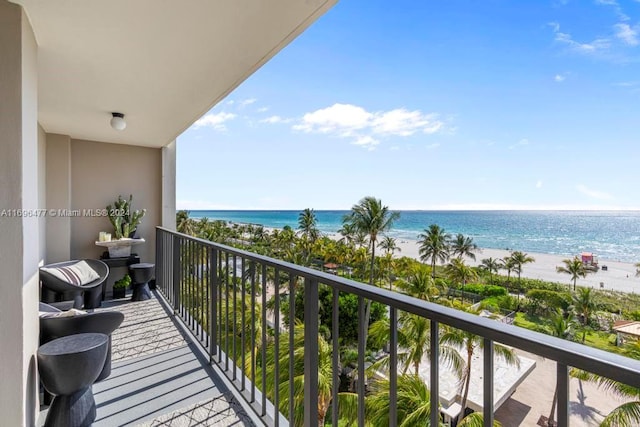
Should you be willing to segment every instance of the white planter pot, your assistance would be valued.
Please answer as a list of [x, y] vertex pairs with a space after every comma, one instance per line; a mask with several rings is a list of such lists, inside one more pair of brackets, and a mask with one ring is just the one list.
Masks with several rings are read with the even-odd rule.
[[131, 253], [131, 248], [130, 244], [125, 246], [114, 246], [108, 247], [109, 257], [112, 258], [129, 257]]
[[135, 239], [128, 238], [124, 239], [108, 241], [96, 241], [95, 245], [108, 248], [109, 256], [111, 258], [116, 258], [129, 257], [131, 254], [131, 247], [145, 242], [145, 239]]

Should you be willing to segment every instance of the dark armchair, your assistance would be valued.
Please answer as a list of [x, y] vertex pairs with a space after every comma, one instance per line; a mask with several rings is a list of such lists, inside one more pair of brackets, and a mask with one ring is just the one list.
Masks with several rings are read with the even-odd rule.
[[111, 334], [120, 326], [124, 319], [124, 314], [116, 311], [104, 311], [81, 314], [69, 317], [46, 317], [49, 312], [54, 316], [61, 311], [47, 304], [40, 303], [40, 343], [41, 345], [54, 339], [70, 335], [82, 333], [101, 333], [109, 336], [109, 340], [107, 356], [104, 366], [96, 382], [105, 379], [110, 375], [111, 369]]
[[[71, 296], [74, 302], [73, 308], [82, 308], [84, 303], [84, 308], [95, 308], [101, 306], [102, 296], [102, 286], [109, 273], [109, 267], [103, 262], [99, 260], [89, 259], [84, 260], [99, 276], [99, 278], [80, 286], [63, 281], [45, 270], [41, 269], [39, 274], [43, 289], [43, 295], [42, 300], [47, 303], [56, 302], [56, 298], [55, 294], [63, 294], [63, 296]], [[78, 262], [78, 260], [73, 260], [42, 266], [48, 268], [52, 268], [65, 267]]]

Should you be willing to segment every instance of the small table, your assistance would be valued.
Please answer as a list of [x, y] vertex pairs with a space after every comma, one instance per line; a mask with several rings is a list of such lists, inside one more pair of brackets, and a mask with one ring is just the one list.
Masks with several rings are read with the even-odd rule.
[[155, 265], [151, 263], [137, 263], [129, 266], [129, 273], [132, 280], [132, 287], [133, 291], [131, 301], [144, 301], [152, 298], [148, 283], [154, 274]]
[[108, 256], [108, 252], [105, 251], [100, 258], [100, 260], [106, 263], [110, 268], [109, 275], [104, 283], [102, 296], [103, 300], [108, 296], [111, 296], [111, 292], [113, 291], [113, 285], [116, 280], [121, 278], [127, 273], [120, 271], [115, 271], [118, 269], [122, 269], [126, 268], [128, 273], [128, 266], [132, 264], [140, 263], [140, 257], [135, 252], [128, 257], [116, 258], [111, 258]]
[[84, 333], [71, 335], [53, 340], [41, 346], [37, 353], [39, 371], [42, 382], [46, 390], [55, 396], [48, 412], [44, 426], [55, 426], [84, 427], [92, 424], [96, 416], [96, 406], [91, 387], [100, 374], [104, 366], [107, 355], [109, 339], [107, 335], [98, 333]]

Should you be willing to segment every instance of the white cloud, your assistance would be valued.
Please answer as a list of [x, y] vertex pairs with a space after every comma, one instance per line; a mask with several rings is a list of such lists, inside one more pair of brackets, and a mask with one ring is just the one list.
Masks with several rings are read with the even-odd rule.
[[254, 98], [249, 98], [238, 102], [241, 108], [252, 104], [256, 102], [258, 100]]
[[542, 180], [538, 180], [536, 183], [535, 187], [538, 189], [542, 188], [543, 184]]
[[265, 112], [269, 110], [269, 107], [261, 107], [256, 110], [258, 112]]
[[582, 184], [576, 185], [576, 190], [585, 195], [591, 198], [599, 200], [612, 200], [613, 196], [605, 192], [591, 189]]
[[217, 113], [209, 113], [204, 116], [195, 122], [192, 127], [196, 129], [198, 128], [207, 126], [220, 131], [226, 130], [224, 123], [235, 118], [236, 115], [232, 113], [221, 112]]
[[610, 47], [610, 41], [605, 38], [599, 38], [587, 43], [581, 43], [574, 40], [571, 35], [560, 31], [560, 25], [556, 22], [549, 23], [555, 35], [555, 41], [559, 42], [567, 46], [573, 51], [584, 54], [594, 54], [607, 49]]
[[361, 107], [348, 104], [340, 104], [336, 103], [333, 106], [307, 113], [303, 117], [301, 123], [293, 126], [294, 129], [306, 132], [329, 133], [338, 133], [344, 136], [352, 136], [354, 131], [360, 130], [370, 125], [373, 114], [368, 112]]
[[379, 141], [372, 137], [368, 135], [364, 135], [366, 136], [361, 136], [357, 137], [353, 143], [355, 145], [363, 146], [372, 149], [377, 145], [379, 144]]
[[274, 115], [267, 118], [263, 119], [258, 122], [263, 123], [267, 123], [271, 124], [282, 123], [287, 123], [291, 122], [291, 119], [285, 118], [281, 118], [283, 117], [276, 115]]
[[427, 149], [434, 149], [439, 147], [440, 145], [440, 143], [432, 143], [427, 146]]
[[337, 103], [332, 106], [304, 114], [300, 122], [294, 125], [292, 129], [303, 132], [327, 134], [343, 138], [354, 138], [354, 144], [370, 147], [379, 143], [378, 137], [398, 136], [405, 137], [418, 133], [431, 134], [441, 131], [444, 127], [444, 122], [438, 119], [438, 114], [426, 114], [418, 110], [411, 111], [401, 108], [386, 111], [370, 112], [359, 106], [348, 104]]
[[640, 42], [638, 28], [638, 26], [631, 27], [625, 23], [619, 23], [614, 25], [615, 35], [626, 44], [632, 46], [637, 46]]
[[562, 74], [557, 74], [554, 76], [554, 80], [559, 83], [563, 82], [566, 78], [566, 76]]
[[529, 140], [525, 138], [522, 139], [514, 144], [509, 146], [508, 148], [511, 149], [515, 149], [515, 148], [529, 145]]
[[424, 114], [418, 110], [410, 111], [402, 108], [375, 114], [372, 123], [373, 132], [377, 134], [384, 134], [404, 136], [409, 136], [419, 131], [428, 134], [432, 134], [437, 132], [442, 128], [443, 123], [437, 119], [437, 115], [433, 114]]

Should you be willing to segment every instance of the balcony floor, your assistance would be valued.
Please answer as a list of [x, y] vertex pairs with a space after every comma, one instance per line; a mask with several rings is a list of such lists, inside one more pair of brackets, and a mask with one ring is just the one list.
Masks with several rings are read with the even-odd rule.
[[117, 310], [125, 313], [125, 319], [121, 327], [113, 333], [112, 372], [109, 378], [93, 387], [97, 408], [97, 416], [94, 426], [224, 426], [254, 426], [241, 406], [193, 342], [174, 323], [161, 303], [156, 298], [141, 302], [131, 302], [127, 300], [107, 301], [100, 310]]

